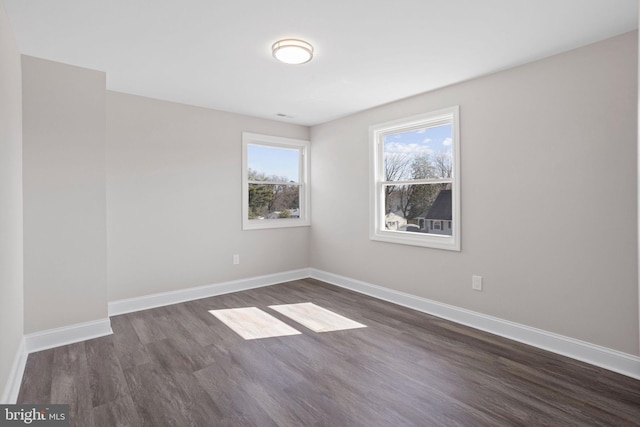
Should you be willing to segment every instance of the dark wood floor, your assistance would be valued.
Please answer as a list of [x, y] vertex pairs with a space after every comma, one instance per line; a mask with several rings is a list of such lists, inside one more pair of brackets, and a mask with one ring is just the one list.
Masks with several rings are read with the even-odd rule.
[[[336, 287], [309, 279], [112, 317], [113, 335], [30, 354], [17, 403], [69, 403], [74, 426], [315, 426], [573, 426], [604, 425], [611, 426], [640, 425], [640, 381]], [[303, 335], [245, 341], [209, 313], [210, 309], [256, 306], [298, 329]], [[367, 325], [367, 328], [321, 333], [313, 332], [266, 307], [270, 304], [311, 302]]]

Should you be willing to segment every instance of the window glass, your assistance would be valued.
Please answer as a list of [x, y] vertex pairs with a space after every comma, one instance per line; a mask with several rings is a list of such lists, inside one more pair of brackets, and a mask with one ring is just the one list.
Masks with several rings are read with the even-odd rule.
[[309, 225], [309, 193], [308, 177], [309, 145], [308, 141], [247, 133], [243, 133], [243, 229], [252, 229], [303, 226]]
[[372, 156], [371, 201], [371, 239], [383, 241], [454, 250], [459, 250], [460, 244], [459, 163], [458, 106], [443, 110], [372, 126], [370, 130]]
[[252, 144], [248, 144], [247, 148], [248, 164], [249, 171], [252, 171], [252, 179], [264, 181], [269, 180], [277, 180], [287, 182], [299, 182], [299, 174], [300, 150], [296, 148], [286, 148]]

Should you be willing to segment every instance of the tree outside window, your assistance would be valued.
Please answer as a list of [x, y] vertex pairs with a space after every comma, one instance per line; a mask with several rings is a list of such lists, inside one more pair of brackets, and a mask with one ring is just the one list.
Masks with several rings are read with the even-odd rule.
[[244, 132], [243, 137], [243, 229], [251, 229], [302, 226], [309, 225], [308, 165], [309, 157], [309, 141], [254, 134]]
[[[371, 127], [372, 172], [371, 187], [372, 213], [371, 238], [375, 240], [455, 250], [459, 250], [460, 242], [459, 164], [458, 107], [377, 125]], [[452, 226], [444, 228], [445, 222]]]

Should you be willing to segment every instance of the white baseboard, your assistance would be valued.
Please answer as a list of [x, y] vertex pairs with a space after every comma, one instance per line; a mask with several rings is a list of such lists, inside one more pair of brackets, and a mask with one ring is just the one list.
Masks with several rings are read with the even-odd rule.
[[25, 349], [27, 353], [31, 353], [51, 348], [74, 343], [112, 334], [110, 319], [107, 318], [94, 321], [77, 324], [38, 332], [25, 335]]
[[301, 269], [280, 273], [260, 276], [178, 290], [113, 301], [108, 303], [108, 310], [109, 316], [113, 316], [148, 309], [184, 302], [224, 294], [246, 290], [296, 280], [303, 279], [309, 277], [309, 269]]
[[15, 404], [17, 400], [25, 367], [28, 354], [25, 349], [25, 338], [23, 337], [20, 342], [14, 358], [4, 390], [0, 399], [0, 404]]
[[[316, 269], [310, 268], [225, 282], [198, 287], [109, 302], [109, 316], [123, 314], [203, 298], [235, 292], [311, 277], [328, 283], [462, 324], [610, 370], [640, 380], [640, 357], [632, 355], [546, 331], [401, 292]], [[17, 398], [27, 356], [29, 353], [112, 334], [109, 318], [30, 334], [24, 337], [16, 354], [8, 380], [0, 402], [14, 403]]]
[[610, 370], [640, 380], [640, 357], [621, 352], [586, 342], [531, 327], [423, 298], [315, 269], [309, 269], [309, 277], [403, 306], [510, 339]]

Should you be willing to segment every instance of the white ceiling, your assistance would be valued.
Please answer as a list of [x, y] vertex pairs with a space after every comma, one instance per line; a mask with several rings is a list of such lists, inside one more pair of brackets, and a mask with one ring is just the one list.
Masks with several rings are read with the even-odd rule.
[[[382, 104], [531, 61], [638, 28], [638, 0], [226, 0], [2, 0], [9, 16], [21, 53], [107, 72], [107, 89], [306, 125], [314, 125]], [[271, 57], [271, 43], [283, 37], [303, 38], [314, 45], [317, 53], [310, 63], [293, 66], [279, 63]], [[283, 119], [277, 113], [292, 117]]]

